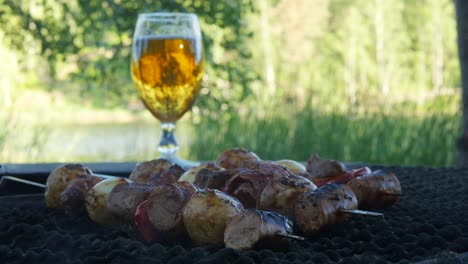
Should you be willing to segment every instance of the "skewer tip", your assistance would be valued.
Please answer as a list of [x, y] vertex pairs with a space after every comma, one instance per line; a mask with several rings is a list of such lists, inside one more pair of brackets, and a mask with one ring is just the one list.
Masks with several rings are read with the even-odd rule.
[[376, 212], [367, 211], [354, 209], [348, 209], [340, 208], [339, 211], [347, 213], [363, 215], [369, 216], [380, 217], [384, 217], [384, 214]]
[[299, 240], [300, 241], [304, 241], [305, 239], [305, 237], [289, 234], [279, 233], [278, 233], [277, 234], [277, 235], [285, 237], [291, 239]]

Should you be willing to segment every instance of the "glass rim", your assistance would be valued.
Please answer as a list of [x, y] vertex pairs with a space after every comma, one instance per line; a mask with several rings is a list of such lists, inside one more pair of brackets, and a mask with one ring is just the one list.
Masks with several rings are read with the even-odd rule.
[[195, 13], [181, 12], [149, 12], [145, 13], [140, 13], [139, 12], [138, 17], [179, 17], [189, 17], [198, 18], [196, 14]]

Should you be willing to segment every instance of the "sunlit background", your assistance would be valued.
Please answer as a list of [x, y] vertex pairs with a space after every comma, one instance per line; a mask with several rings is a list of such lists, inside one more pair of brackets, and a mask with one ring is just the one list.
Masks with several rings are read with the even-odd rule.
[[0, 4], [0, 109], [0, 162], [140, 161], [157, 157], [160, 125], [140, 103], [129, 74], [129, 56], [136, 15], [141, 12], [160, 11], [194, 12], [199, 16], [203, 33], [207, 66], [202, 92], [195, 106], [179, 122], [177, 131], [182, 157], [197, 160], [212, 160], [223, 150], [230, 147], [243, 147], [253, 150], [262, 158], [306, 160], [313, 151], [324, 157], [346, 161], [385, 164], [444, 166], [455, 164], [455, 140], [460, 132], [461, 108], [461, 86], [457, 50], [454, 6], [451, 0], [354, 0], [227, 0], [213, 1], [191, 0], [142, 1], [102, 0], [79, 1], [3, 0]]

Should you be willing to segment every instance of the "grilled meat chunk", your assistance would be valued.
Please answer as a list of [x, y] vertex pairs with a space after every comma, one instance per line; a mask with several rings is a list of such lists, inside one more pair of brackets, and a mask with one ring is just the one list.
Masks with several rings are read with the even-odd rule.
[[241, 170], [226, 183], [225, 189], [227, 193], [235, 197], [241, 201], [245, 208], [252, 208], [271, 211], [286, 215], [288, 217], [292, 217], [294, 208], [291, 204], [295, 202], [297, 196], [304, 192], [316, 189], [316, 186], [308, 179], [293, 173], [284, 167], [273, 163], [259, 162], [256, 169], [247, 169]]
[[156, 159], [154, 160], [141, 162], [135, 167], [129, 177], [130, 180], [137, 182], [143, 183], [147, 183], [155, 176], [160, 174], [171, 167], [172, 166], [171, 162], [165, 159]]
[[198, 187], [204, 189], [217, 189], [222, 190], [226, 184], [226, 182], [237, 174], [239, 170], [236, 169], [232, 170], [217, 170], [201, 169], [195, 177], [194, 184]]
[[224, 151], [220, 154], [215, 162], [215, 164], [226, 169], [249, 168], [253, 165], [260, 161], [260, 159], [255, 153], [243, 148], [232, 148]]
[[186, 171], [178, 180], [180, 182], [185, 181], [194, 184], [196, 176], [199, 172], [203, 170], [202, 174], [205, 174], [211, 172], [215, 172], [224, 170], [225, 169], [213, 163], [203, 163]]
[[318, 187], [320, 187], [328, 183], [333, 182], [339, 182], [345, 184], [351, 180], [357, 177], [364, 175], [370, 174], [372, 171], [367, 167], [362, 167], [348, 172], [339, 176], [323, 178], [316, 178], [312, 179], [312, 182]]
[[339, 210], [342, 209], [348, 209], [352, 210], [357, 209], [358, 205], [357, 198], [350, 188], [344, 184], [335, 182], [333, 183], [329, 183], [315, 190], [304, 193], [298, 197], [295, 206], [295, 216], [296, 224], [301, 232], [306, 235], [311, 235], [317, 233], [327, 226], [343, 222], [349, 218], [349, 214]]
[[85, 205], [85, 200], [89, 190], [93, 187], [98, 183], [104, 179], [94, 176], [88, 176], [83, 178], [78, 178], [72, 181], [67, 187], [61, 194], [61, 205], [64, 209], [66, 214], [74, 216], [81, 215], [86, 212]]
[[[166, 241], [173, 242], [178, 239], [184, 239], [186, 232], [183, 226], [183, 222], [181, 216], [181, 210], [188, 200], [198, 189], [190, 183], [184, 181], [169, 185], [160, 185], [154, 189], [147, 200], [138, 205], [135, 215], [135, 224], [137, 227], [144, 240], [148, 242], [155, 241]], [[170, 201], [167, 199], [173, 199]]]
[[150, 185], [134, 182], [129, 182], [131, 183], [120, 184], [114, 187], [109, 194], [107, 198], [107, 206], [108, 210], [116, 216], [122, 224], [133, 223], [135, 212], [138, 205], [143, 202], [147, 198], [154, 187]]
[[147, 182], [154, 185], [167, 184], [171, 184], [176, 183], [181, 176], [185, 173], [185, 170], [180, 166], [176, 164], [174, 164], [167, 169], [159, 173], [156, 174]]
[[314, 183], [304, 177], [292, 174], [281, 177], [276, 177], [268, 181], [261, 192], [258, 203], [258, 209], [271, 211], [279, 213], [291, 218], [294, 218], [294, 206], [290, 206], [295, 203], [298, 196], [306, 192], [317, 189]]
[[284, 235], [292, 234], [292, 222], [287, 218], [279, 214], [252, 209], [246, 209], [233, 217], [229, 222], [224, 232], [224, 242], [226, 247], [238, 250], [249, 250], [254, 249], [269, 248], [281, 250], [287, 249], [288, 245], [288, 240]]
[[245, 208], [253, 208], [257, 209], [261, 193], [264, 187], [267, 183], [272, 177], [265, 173], [259, 170], [242, 169], [225, 183], [227, 184], [224, 189], [228, 194], [236, 198], [242, 203]]
[[275, 164], [271, 162], [262, 161], [257, 163], [249, 169], [243, 168], [239, 169], [237, 174], [236, 174], [228, 180], [222, 190], [235, 197], [241, 201], [246, 208], [254, 208], [259, 209], [259, 201], [261, 193], [268, 182], [274, 179], [279, 179], [294, 175], [291, 171], [280, 165]]
[[319, 157], [317, 153], [313, 153], [307, 162], [306, 168], [309, 175], [308, 178], [312, 180], [316, 179], [320, 179], [334, 177], [338, 177], [343, 175], [347, 173], [346, 167], [341, 163], [335, 160], [324, 160]]
[[372, 208], [382, 208], [394, 205], [400, 200], [401, 190], [401, 186], [399, 181], [393, 172], [386, 172], [381, 170], [377, 170], [369, 174], [357, 177], [349, 181], [347, 184], [356, 195], [358, 202], [359, 208], [363, 209]]

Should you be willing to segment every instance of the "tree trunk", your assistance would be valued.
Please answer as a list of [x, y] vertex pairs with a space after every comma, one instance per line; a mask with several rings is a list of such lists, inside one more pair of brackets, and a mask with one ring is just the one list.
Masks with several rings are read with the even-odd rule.
[[[356, 105], [356, 95], [357, 91], [356, 76], [356, 36], [356, 32], [352, 30], [354, 27], [353, 23], [348, 23], [352, 25], [347, 28], [348, 41], [347, 42], [346, 63], [345, 77], [348, 96], [349, 96], [349, 100], [352, 105]], [[351, 9], [349, 16], [355, 17], [355, 11]]]
[[463, 91], [462, 95], [463, 111], [462, 129], [462, 133], [457, 143], [457, 164], [460, 166], [468, 166], [468, 1], [464, 0], [455, 0], [456, 8], [458, 42], [459, 58], [461, 70], [462, 84]]
[[433, 27], [432, 42], [432, 80], [433, 88], [436, 93], [440, 93], [443, 85], [444, 61], [443, 31], [442, 26], [442, 22], [441, 5], [439, 0], [435, 0], [431, 3], [432, 7], [432, 23]]
[[390, 84], [389, 82], [391, 78], [390, 74], [391, 68], [390, 70], [389, 59], [390, 54], [385, 42], [386, 29], [384, 13], [384, 6], [385, 2], [382, 0], [375, 0], [375, 23], [376, 45], [376, 56], [378, 76], [378, 85], [383, 95], [386, 96], [390, 93]]
[[276, 91], [276, 85], [273, 56], [272, 45], [270, 34], [270, 27], [268, 9], [268, 5], [267, 0], [261, 0], [260, 3], [261, 22], [262, 40], [264, 54], [265, 72], [266, 82], [268, 94], [268, 98], [272, 98]]

